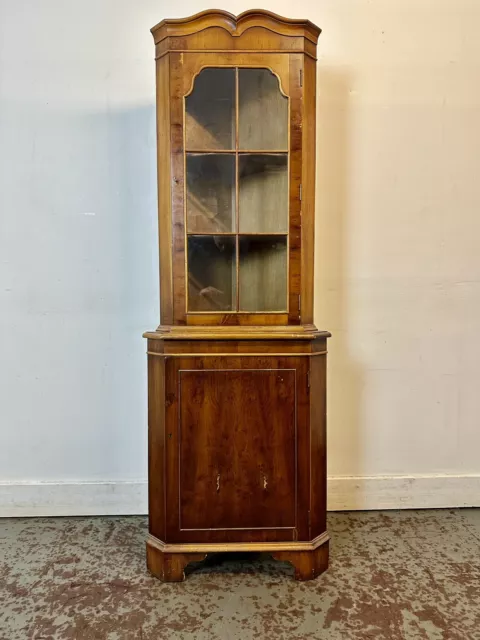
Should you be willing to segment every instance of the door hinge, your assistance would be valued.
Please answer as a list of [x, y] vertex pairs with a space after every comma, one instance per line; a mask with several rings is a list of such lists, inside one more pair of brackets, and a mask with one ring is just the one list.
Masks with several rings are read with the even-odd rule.
[[300, 184], [299, 187], [299, 200], [302, 201], [302, 184]]
[[303, 71], [301, 68], [299, 72], [299, 77], [300, 87], [303, 87]]
[[307, 371], [307, 388], [310, 389], [310, 371]]
[[300, 318], [301, 312], [301, 294], [298, 294], [298, 314]]

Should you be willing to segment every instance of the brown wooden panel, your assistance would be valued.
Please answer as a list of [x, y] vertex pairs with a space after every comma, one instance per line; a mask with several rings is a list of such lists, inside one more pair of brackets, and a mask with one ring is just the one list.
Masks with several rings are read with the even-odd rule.
[[165, 414], [164, 410], [165, 392], [165, 364], [163, 358], [153, 357], [148, 358], [148, 465], [149, 487], [149, 532], [158, 538], [164, 540], [166, 535], [165, 526], [165, 492], [164, 469], [165, 437]]
[[297, 484], [297, 526], [298, 540], [307, 540], [311, 539], [309, 532], [309, 510], [311, 477], [310, 476], [310, 400], [308, 387], [309, 365], [312, 358], [311, 357], [284, 358], [288, 363], [295, 359], [297, 374], [297, 462], [298, 467]]
[[306, 51], [315, 53], [315, 45], [301, 36], [280, 36], [260, 27], [251, 28], [240, 38], [233, 36], [220, 27], [210, 27], [202, 31], [181, 37], [170, 36], [159, 42], [156, 46], [155, 52], [157, 57], [170, 50], [187, 51], [198, 51], [202, 50], [209, 51], [260, 51], [267, 52], [294, 51], [301, 52]]
[[295, 369], [260, 370], [180, 370], [179, 389], [179, 458], [180, 529], [295, 528], [295, 488], [296, 374]]
[[175, 538], [175, 533], [178, 529], [179, 514], [178, 505], [178, 452], [179, 448], [178, 431], [178, 403], [177, 390], [178, 366], [182, 361], [181, 359], [165, 358], [165, 365], [165, 466], [164, 470], [166, 491], [165, 497], [166, 503], [165, 519], [166, 523], [166, 529], [165, 542], [172, 542]]
[[264, 340], [260, 341], [252, 340], [246, 341], [224, 340], [194, 341], [196, 340], [183, 340], [181, 341], [167, 341], [165, 344], [165, 353], [170, 354], [182, 354], [192, 355], [196, 353], [208, 353], [213, 354], [234, 353], [251, 353], [255, 354], [260, 353], [270, 354], [287, 353], [301, 353], [310, 354], [311, 350], [311, 343], [306, 341], [296, 340], [285, 341], [277, 340]]
[[311, 464], [311, 539], [326, 531], [326, 461], [326, 356], [321, 356], [310, 359], [310, 412]]
[[236, 326], [285, 325], [288, 321], [288, 315], [283, 313], [258, 313], [252, 314], [244, 313], [234, 314], [236, 313], [226, 314], [187, 314], [187, 325], [225, 325]]
[[[168, 542], [195, 541], [202, 542], [306, 540], [308, 533], [309, 475], [309, 421], [307, 387], [308, 357], [228, 356], [167, 358], [166, 392], [167, 538]], [[216, 479], [219, 472], [220, 478], [220, 496], [216, 494]], [[245, 464], [245, 477], [238, 476], [242, 464]], [[262, 486], [266, 475], [267, 487]], [[185, 530], [188, 526], [196, 531]]]
[[171, 208], [172, 213], [173, 271], [173, 300], [174, 314], [173, 323], [178, 324], [185, 324], [185, 299], [186, 295], [185, 274], [185, 222], [184, 199], [184, 132], [183, 83], [184, 79], [183, 66], [183, 54], [170, 54], [171, 74], [170, 94], [171, 140], [171, 169], [172, 173], [171, 178], [172, 201]]
[[158, 205], [158, 220], [160, 275], [160, 312], [162, 324], [173, 324], [173, 291], [172, 268], [172, 231], [171, 192], [170, 188], [171, 178], [170, 155], [171, 149], [170, 132], [170, 102], [169, 98], [170, 86], [170, 57], [166, 56], [156, 62], [156, 90], [157, 112], [157, 163]]
[[288, 324], [299, 324], [301, 315], [301, 244], [302, 240], [301, 231], [302, 222], [301, 211], [302, 160], [302, 99], [301, 76], [303, 55], [294, 54], [289, 56], [290, 132], [290, 152], [289, 233], [289, 307]]
[[315, 222], [315, 192], [316, 132], [316, 62], [306, 56], [301, 56], [303, 60], [303, 128], [302, 151], [303, 155], [302, 196], [302, 225], [301, 258], [302, 286], [301, 284], [302, 314], [302, 323], [313, 323], [314, 295], [314, 250]]

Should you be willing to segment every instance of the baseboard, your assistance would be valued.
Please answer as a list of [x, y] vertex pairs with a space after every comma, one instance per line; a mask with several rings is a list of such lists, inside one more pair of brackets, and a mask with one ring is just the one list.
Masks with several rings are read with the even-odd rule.
[[453, 507], [480, 507], [480, 475], [413, 475], [411, 476], [384, 476], [342, 477], [336, 476], [328, 478], [328, 507], [329, 511], [356, 510], [400, 509], [448, 508]]
[[147, 483], [143, 481], [107, 481], [103, 482], [44, 482], [0, 483], [0, 517], [76, 516], [97, 515], [129, 515], [146, 514], [148, 510], [147, 493]]
[[[480, 507], [480, 475], [419, 475], [409, 476], [329, 477], [328, 482], [328, 507], [330, 511], [354, 510], [442, 508], [455, 507]], [[106, 481], [99, 482], [0, 482], [0, 517], [115, 515], [147, 514], [147, 484], [143, 481]]]

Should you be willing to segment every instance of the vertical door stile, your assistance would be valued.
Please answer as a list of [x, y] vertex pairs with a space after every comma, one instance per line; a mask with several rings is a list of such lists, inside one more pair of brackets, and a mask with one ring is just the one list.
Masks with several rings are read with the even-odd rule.
[[289, 59], [290, 116], [289, 156], [290, 162], [289, 231], [289, 316], [288, 320], [289, 324], [299, 324], [301, 320], [301, 312], [299, 306], [302, 273], [301, 272], [301, 233], [302, 221], [301, 217], [302, 197], [302, 123], [303, 113], [302, 109], [303, 79], [301, 72], [303, 63], [301, 54], [290, 54]]
[[239, 224], [239, 155], [238, 151], [239, 147], [239, 71], [238, 67], [235, 67], [235, 100], [234, 104], [235, 114], [235, 225], [236, 259], [236, 311], [238, 312], [240, 308], [239, 304], [240, 296], [240, 291], [239, 286], [240, 280], [239, 276], [240, 260]]

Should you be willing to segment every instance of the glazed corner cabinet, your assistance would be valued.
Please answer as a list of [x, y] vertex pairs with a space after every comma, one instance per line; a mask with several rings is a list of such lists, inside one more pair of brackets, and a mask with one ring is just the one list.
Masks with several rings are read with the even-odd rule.
[[328, 567], [328, 536], [326, 527], [326, 342], [330, 334], [313, 326], [316, 64], [316, 43], [321, 30], [309, 21], [287, 19], [263, 10], [250, 10], [237, 17], [221, 10], [210, 10], [188, 18], [164, 20], [152, 29], [155, 42], [156, 66], [161, 325], [147, 334], [149, 415], [149, 534], [147, 542], [147, 567], [163, 581], [182, 581], [186, 565], [211, 553], [233, 551], [263, 551], [294, 565], [296, 579], [313, 579]]

